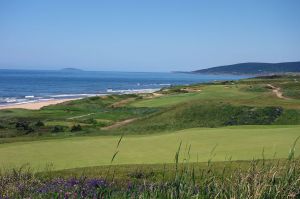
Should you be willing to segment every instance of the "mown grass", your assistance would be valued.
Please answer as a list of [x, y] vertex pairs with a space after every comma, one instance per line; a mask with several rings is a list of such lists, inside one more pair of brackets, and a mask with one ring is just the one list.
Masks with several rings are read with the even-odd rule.
[[[232, 84], [218, 85], [200, 85], [201, 91], [190, 93], [171, 94], [151, 99], [141, 100], [135, 101], [130, 105], [137, 107], [167, 107], [176, 105], [184, 102], [193, 101], [197, 101], [201, 103], [205, 103], [209, 102], [214, 103], [229, 103], [233, 105], [262, 106], [279, 106], [284, 108], [293, 109], [300, 109], [300, 99], [280, 99], [273, 94], [271, 89], [265, 89], [266, 83], [262, 84], [256, 84], [255, 88], [250, 84], [242, 83], [244, 84], [237, 83], [233, 85]], [[259, 92], [256, 90], [259, 89]]]
[[[245, 126], [236, 126], [238, 127], [214, 128], [202, 128], [188, 129], [172, 133], [143, 136], [125, 136], [120, 147], [120, 152], [115, 162], [117, 164], [140, 164], [173, 163], [173, 153], [181, 140], [184, 146], [191, 144], [191, 161], [195, 162], [197, 161], [204, 162], [213, 157], [213, 161], [224, 161], [225, 159], [240, 160], [250, 160], [256, 157], [261, 157], [261, 152], [264, 147], [266, 158], [284, 158], [289, 150], [290, 144], [296, 137], [300, 135], [300, 126]], [[0, 165], [7, 167], [16, 167], [28, 163], [35, 169], [44, 169], [47, 164], [53, 164], [54, 169], [58, 170], [62, 169], [102, 165], [106, 165], [110, 164], [111, 157], [114, 151], [115, 144], [119, 138], [114, 136], [105, 136], [89, 137], [77, 137], [62, 139], [46, 140], [27, 142], [20, 142], [0, 144]], [[211, 149], [215, 147], [215, 155], [211, 153]], [[296, 151], [297, 155], [300, 152]]]
[[130, 105], [140, 107], [157, 107], [172, 106], [181, 103], [196, 100], [200, 101], [201, 100], [216, 100], [221, 101], [227, 99], [233, 99], [237, 97], [238, 95], [238, 99], [245, 98], [255, 97], [256, 95], [252, 93], [247, 94], [246, 92], [246, 96], [243, 96], [244, 94], [234, 87], [231, 88], [233, 89], [224, 90], [225, 86], [221, 85], [210, 85], [206, 86], [201, 86], [202, 91], [190, 93], [177, 93], [163, 96], [151, 99], [141, 100], [134, 102]]

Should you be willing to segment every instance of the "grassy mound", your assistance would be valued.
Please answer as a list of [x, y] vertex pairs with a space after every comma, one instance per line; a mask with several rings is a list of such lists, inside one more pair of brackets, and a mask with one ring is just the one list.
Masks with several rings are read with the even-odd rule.
[[235, 106], [228, 104], [218, 103], [220, 104], [205, 104], [197, 102], [189, 102], [166, 109], [156, 114], [139, 120], [120, 129], [123, 132], [134, 133], [143, 132], [143, 133], [147, 132], [166, 131], [183, 129], [197, 127], [216, 127], [238, 125], [259, 125], [282, 124], [300, 124], [300, 111], [296, 110], [285, 110], [279, 107], [262, 107], [240, 106]]

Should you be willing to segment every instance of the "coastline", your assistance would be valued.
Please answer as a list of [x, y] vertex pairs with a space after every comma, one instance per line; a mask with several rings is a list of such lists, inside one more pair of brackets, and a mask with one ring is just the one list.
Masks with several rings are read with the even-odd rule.
[[[58, 104], [69, 101], [81, 99], [88, 97], [92, 97], [97, 96], [101, 97], [102, 96], [117, 94], [136, 94], [149, 93], [153, 93], [161, 89], [159, 88], [150, 88], [148, 89], [137, 89], [117, 90], [108, 90], [107, 93], [97, 94], [77, 94], [72, 95], [68, 94], [57, 95], [54, 97], [69, 97], [69, 98], [52, 99], [42, 100], [30, 101], [19, 103], [3, 105], [0, 105], [0, 110], [7, 109], [15, 109], [19, 108], [20, 109], [37, 110], [41, 109], [41, 108], [46, 106]], [[72, 97], [71, 99], [70, 97], [71, 95]]]
[[46, 106], [58, 104], [69, 101], [81, 99], [82, 98], [70, 98], [68, 99], [54, 99], [45, 101], [41, 101], [31, 102], [19, 104], [13, 104], [5, 106], [0, 106], [0, 110], [9, 109], [24, 109], [33, 110], [37, 110], [41, 109], [41, 108]]

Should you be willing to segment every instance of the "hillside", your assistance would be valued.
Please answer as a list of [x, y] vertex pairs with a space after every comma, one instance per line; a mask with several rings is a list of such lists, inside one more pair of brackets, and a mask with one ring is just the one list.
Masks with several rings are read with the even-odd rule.
[[10, 109], [6, 110], [0, 110], [0, 143], [5, 143], [23, 140], [44, 139], [51, 137], [62, 138], [70, 136], [93, 135], [100, 135], [145, 134], [159, 133], [201, 127], [217, 127], [244, 125], [300, 125], [300, 88], [299, 84], [300, 76], [277, 76], [272, 76], [246, 79], [235, 81], [216, 82], [203, 84], [196, 84], [188, 86], [176, 86], [165, 88], [154, 94], [109, 95], [109, 96], [94, 97], [71, 101], [46, 107], [39, 110]]
[[193, 73], [210, 74], [233, 74], [260, 75], [274, 74], [291, 73], [299, 73], [300, 71], [300, 62], [293, 62], [271, 63], [266, 63], [251, 62], [247, 63], [242, 63], [230, 65], [227, 65], [215, 67], [204, 69], [193, 71], [192, 70]]

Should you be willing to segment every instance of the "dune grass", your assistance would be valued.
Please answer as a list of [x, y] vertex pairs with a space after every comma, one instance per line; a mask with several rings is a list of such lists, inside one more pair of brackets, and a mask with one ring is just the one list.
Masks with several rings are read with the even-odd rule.
[[[63, 138], [67, 136], [81, 135], [93, 131], [99, 131], [102, 127], [111, 125], [116, 122], [131, 118], [142, 117], [157, 111], [157, 108], [123, 107], [114, 107], [114, 105], [129, 99], [135, 99], [138, 95], [109, 95], [111, 96], [96, 97], [92, 97], [79, 100], [75, 100], [55, 105], [48, 106], [38, 110], [12, 109], [4, 110], [0, 110], [0, 143], [18, 141], [24, 139], [24, 140], [33, 139], [37, 139], [36, 137], [43, 139], [46, 137], [59, 137]], [[76, 132], [72, 132], [71, 130], [74, 125], [80, 125], [83, 130]], [[43, 126], [37, 126], [37, 122], [42, 122]], [[20, 123], [23, 125], [20, 129], [18, 127]]]
[[[211, 158], [216, 161], [223, 161], [227, 159], [238, 160], [248, 160], [261, 157], [263, 149], [266, 158], [283, 158], [288, 154], [291, 143], [300, 135], [300, 126], [246, 126], [240, 126], [236, 127], [216, 128], [201, 128], [189, 129], [167, 134], [160, 134], [149, 136], [125, 136], [119, 148], [119, 152], [115, 161], [116, 164], [142, 164], [169, 163], [173, 162], [173, 155], [181, 140], [184, 146], [192, 145], [191, 154], [191, 161], [197, 161], [204, 162]], [[118, 141], [119, 137], [105, 137], [99, 136], [97, 137], [77, 137], [64, 139], [23, 142], [9, 143], [0, 145], [0, 165], [7, 167], [17, 167], [24, 164], [29, 163], [32, 168], [37, 169], [44, 169], [46, 165], [52, 164], [55, 170], [89, 166], [108, 165], [115, 150], [115, 146]], [[215, 148], [214, 153], [210, 152]]]
[[119, 133], [136, 134], [155, 133], [165, 131], [172, 131], [190, 128], [205, 127], [217, 127], [239, 125], [295, 125], [300, 124], [300, 110], [283, 109], [280, 107], [271, 107], [273, 106], [265, 107], [241, 106], [233, 105], [226, 103], [215, 103], [194, 101], [190, 101], [179, 105], [163, 109], [155, 114], [142, 118], [111, 132], [113, 134]]

